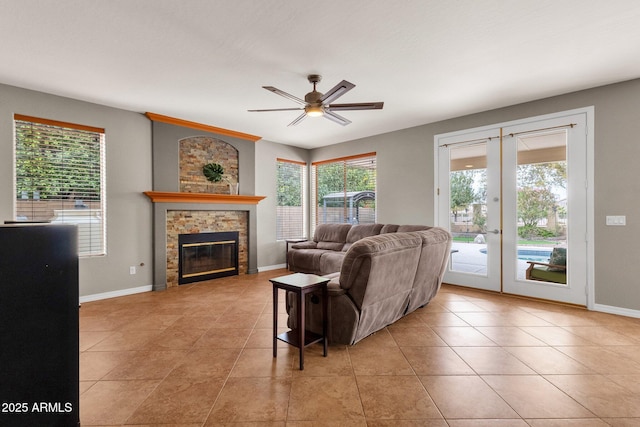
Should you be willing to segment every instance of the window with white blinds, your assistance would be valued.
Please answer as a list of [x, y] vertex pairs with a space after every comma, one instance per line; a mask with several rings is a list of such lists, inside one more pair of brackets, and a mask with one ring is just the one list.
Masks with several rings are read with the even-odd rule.
[[376, 181], [376, 152], [312, 163], [312, 222], [314, 229], [317, 224], [328, 223], [348, 223], [355, 224], [376, 222], [376, 205], [375, 201]]
[[277, 194], [276, 239], [281, 240], [306, 237], [305, 231], [304, 198], [305, 179], [307, 167], [306, 163], [302, 162], [283, 159], [278, 158], [277, 161]]
[[105, 214], [106, 202], [104, 182], [105, 152], [105, 134], [104, 129], [20, 115], [16, 114], [14, 118], [15, 138], [15, 173], [16, 191], [15, 220], [20, 221], [38, 221], [78, 225], [78, 245], [79, 255], [84, 256], [105, 255]]

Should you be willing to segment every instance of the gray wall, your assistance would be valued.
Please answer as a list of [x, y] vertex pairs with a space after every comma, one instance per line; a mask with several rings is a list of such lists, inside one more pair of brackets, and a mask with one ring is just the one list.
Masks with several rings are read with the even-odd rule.
[[[13, 113], [104, 128], [106, 133], [107, 256], [83, 258], [79, 261], [80, 279], [80, 296], [91, 295], [152, 285], [152, 207], [150, 201], [141, 192], [151, 189], [151, 123], [144, 115], [4, 85], [0, 85], [0, 221], [12, 219], [15, 194], [13, 172]], [[137, 266], [137, 274], [129, 275], [129, 266]]]
[[256, 195], [267, 197], [258, 204], [257, 211], [258, 245], [258, 267], [269, 267], [285, 264], [285, 241], [276, 241], [276, 209], [277, 205], [276, 184], [277, 175], [276, 158], [299, 161], [309, 162], [309, 151], [304, 149], [289, 146], [264, 140], [260, 140], [256, 145], [256, 191]]
[[[640, 152], [640, 80], [633, 80], [505, 108], [462, 117], [312, 150], [311, 161], [315, 161], [373, 151], [377, 151], [378, 171], [378, 223], [412, 223], [433, 224], [434, 150], [434, 135], [595, 105], [595, 210], [594, 214], [595, 234], [593, 241], [595, 256], [595, 303], [640, 311], [640, 283], [635, 267], [640, 257], [640, 201], [636, 198], [640, 193], [640, 180], [637, 175]], [[627, 227], [605, 226], [605, 215], [627, 215]]]

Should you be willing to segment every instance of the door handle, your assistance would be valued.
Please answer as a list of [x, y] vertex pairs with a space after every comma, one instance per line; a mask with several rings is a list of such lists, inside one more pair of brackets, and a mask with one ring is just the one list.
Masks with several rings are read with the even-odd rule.
[[500, 231], [497, 229], [495, 229], [487, 232], [495, 234], [500, 234]]

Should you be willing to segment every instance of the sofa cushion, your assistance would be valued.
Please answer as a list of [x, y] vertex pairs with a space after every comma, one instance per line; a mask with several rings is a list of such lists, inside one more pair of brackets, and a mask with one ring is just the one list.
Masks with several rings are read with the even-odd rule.
[[341, 251], [325, 251], [320, 258], [319, 270], [321, 275], [325, 276], [332, 273], [339, 272], [343, 261], [345, 256], [345, 252]]
[[357, 225], [353, 225], [349, 231], [346, 238], [346, 242], [342, 250], [346, 252], [351, 245], [357, 241], [363, 238], [372, 236], [380, 234], [380, 230], [383, 228], [383, 224], [359, 224]]
[[433, 228], [432, 227], [421, 225], [401, 225], [397, 228], [396, 232], [410, 232], [427, 230], [431, 228]]
[[351, 224], [319, 224], [316, 229], [314, 235], [314, 241], [319, 242], [331, 242], [340, 243], [344, 244], [346, 241], [346, 237], [351, 227]]
[[394, 233], [396, 232], [399, 226], [400, 225], [392, 224], [384, 224], [379, 234]]
[[[554, 247], [550, 256], [549, 263], [560, 266], [566, 266], [567, 258], [567, 253], [566, 248], [562, 247]], [[548, 271], [565, 272], [567, 268], [552, 267], [548, 267]]]

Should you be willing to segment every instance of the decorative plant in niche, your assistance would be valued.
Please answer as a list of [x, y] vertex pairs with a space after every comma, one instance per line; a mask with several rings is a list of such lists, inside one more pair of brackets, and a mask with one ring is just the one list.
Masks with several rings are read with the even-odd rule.
[[204, 175], [208, 181], [213, 182], [220, 182], [223, 180], [224, 168], [220, 164], [214, 163], [209, 163], [204, 165], [202, 170]]

